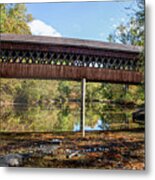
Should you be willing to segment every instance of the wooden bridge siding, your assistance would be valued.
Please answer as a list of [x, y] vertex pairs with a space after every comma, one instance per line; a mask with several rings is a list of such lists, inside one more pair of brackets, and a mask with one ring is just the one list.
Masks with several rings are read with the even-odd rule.
[[112, 57], [125, 58], [129, 59], [138, 60], [139, 58], [139, 54], [138, 52], [122, 51], [106, 49], [104, 50], [96, 47], [96, 48], [81, 47], [61, 45], [42, 44], [31, 43], [27, 43], [21, 42], [23, 43], [17, 42], [1, 42], [1, 49], [3, 50], [7, 50], [24, 51], [34, 51], [45, 52], [62, 53], [75, 54], [91, 56], [97, 56]]
[[140, 83], [142, 81], [142, 77], [141, 73], [133, 71], [120, 70], [116, 70], [87, 67], [66, 66], [55, 65], [37, 64], [31, 64], [5, 63], [1, 63], [0, 66], [0, 77], [3, 78], [26, 78], [30, 79], [34, 78], [39, 79], [59, 79], [76, 80], [80, 80], [86, 77], [87, 81], [90, 81], [108, 82], [115, 83], [119, 83], [136, 84]]

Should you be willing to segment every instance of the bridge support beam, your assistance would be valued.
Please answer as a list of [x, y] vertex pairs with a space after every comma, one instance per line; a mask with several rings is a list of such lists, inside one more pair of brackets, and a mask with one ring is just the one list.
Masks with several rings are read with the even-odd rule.
[[80, 130], [81, 131], [83, 138], [85, 135], [85, 102], [86, 88], [86, 80], [87, 79], [83, 78], [81, 84], [81, 115]]

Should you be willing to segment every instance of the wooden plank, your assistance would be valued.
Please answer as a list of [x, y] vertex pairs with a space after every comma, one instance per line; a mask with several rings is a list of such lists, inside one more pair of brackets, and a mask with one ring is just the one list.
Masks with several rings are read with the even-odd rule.
[[16, 78], [37, 79], [56, 79], [75, 80], [79, 80], [79, 81], [85, 78], [89, 81], [99, 82], [120, 83], [133, 84], [137, 84], [142, 82], [142, 74], [139, 72], [134, 71], [118, 70], [104, 69], [100, 68], [69, 66], [54, 65], [38, 64], [31, 64], [5, 63], [1, 63], [0, 66], [0, 77], [3, 78]]

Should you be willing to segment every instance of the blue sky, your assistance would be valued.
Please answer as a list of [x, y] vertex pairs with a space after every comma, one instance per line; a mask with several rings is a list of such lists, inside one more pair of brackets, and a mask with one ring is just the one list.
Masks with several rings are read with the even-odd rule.
[[28, 12], [32, 14], [35, 19], [35, 21], [29, 25], [32, 29], [33, 34], [40, 35], [50, 35], [74, 38], [87, 39], [105, 41], [107, 41], [108, 34], [114, 31], [115, 27], [122, 22], [126, 22], [131, 14], [131, 10], [126, 10], [125, 7], [135, 7], [135, 0], [127, 0], [129, 1], [99, 2], [76, 2], [70, 3], [72, 2], [66, 3], [36, 3], [26, 4]]

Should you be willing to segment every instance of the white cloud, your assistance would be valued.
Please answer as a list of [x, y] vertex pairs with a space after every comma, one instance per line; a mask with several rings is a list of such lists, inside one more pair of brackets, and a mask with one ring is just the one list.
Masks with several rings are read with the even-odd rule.
[[36, 20], [38, 19], [34, 20], [33, 21], [28, 23], [28, 25], [30, 28], [33, 35], [38, 35], [51, 36], [60, 37], [62, 36], [56, 29], [40, 20]]

